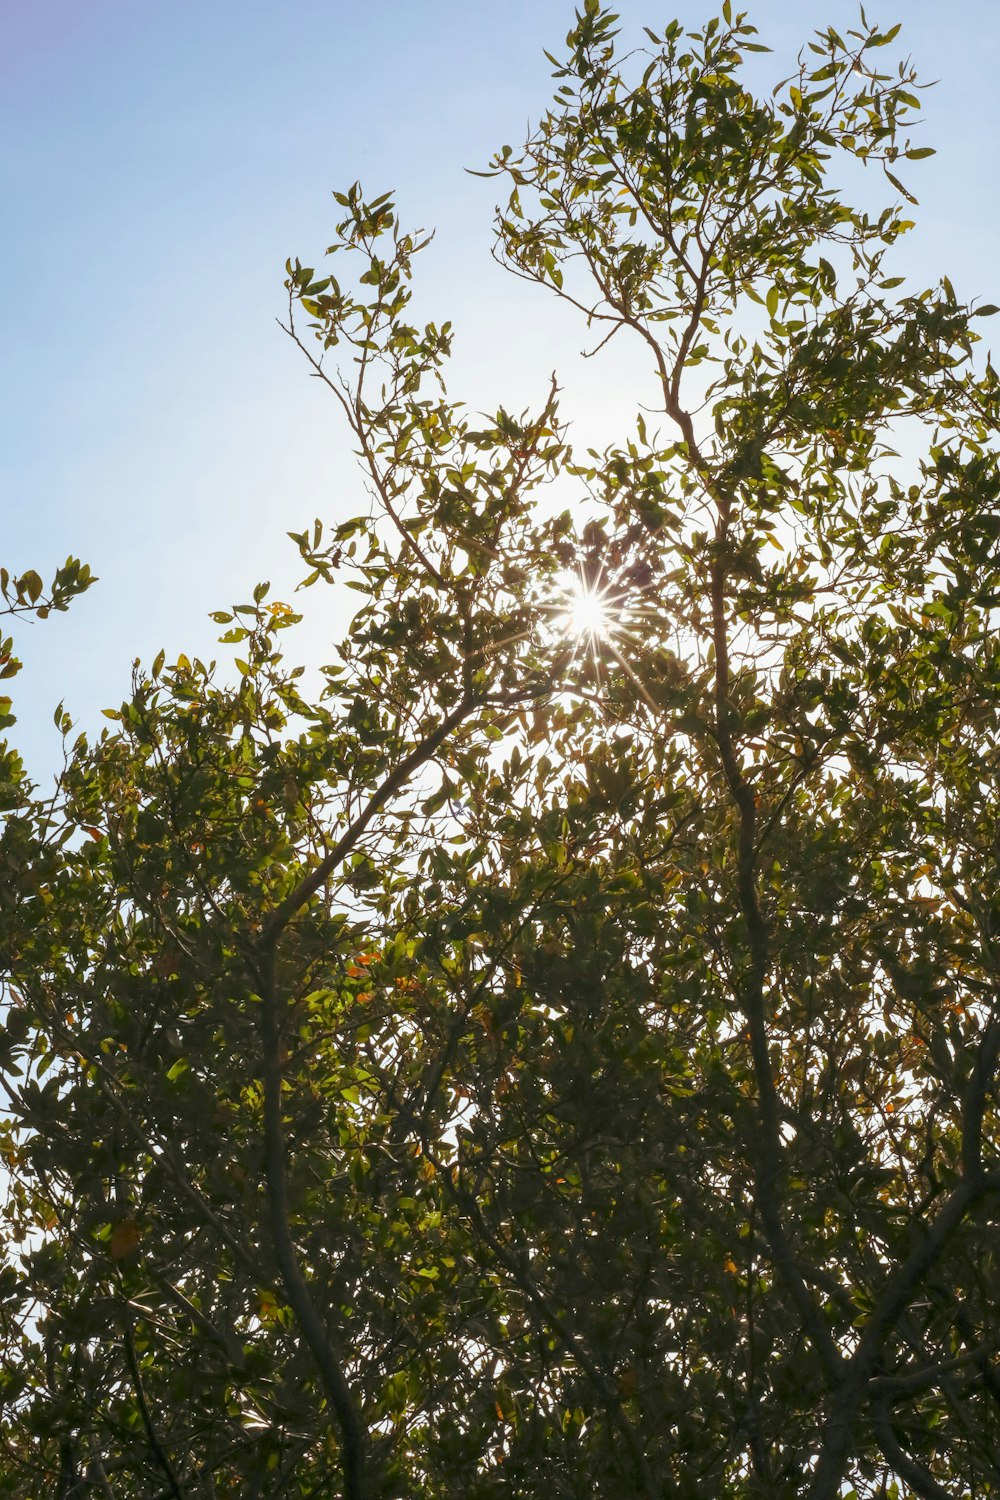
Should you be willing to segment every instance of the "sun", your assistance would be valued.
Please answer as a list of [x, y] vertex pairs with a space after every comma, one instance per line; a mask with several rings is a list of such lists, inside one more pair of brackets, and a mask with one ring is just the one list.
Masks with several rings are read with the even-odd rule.
[[[643, 651], [644, 635], [629, 607], [626, 591], [599, 572], [588, 577], [582, 570], [576, 574], [562, 574], [547, 612], [548, 627], [562, 640], [566, 664], [579, 664], [588, 683], [595, 684], [598, 694], [603, 694], [607, 671], [622, 671], [632, 682], [643, 699], [655, 710], [656, 705], [627, 656]], [[566, 649], [566, 637], [573, 643]]]
[[590, 587], [580, 579], [572, 581], [567, 591], [567, 602], [565, 608], [565, 618], [568, 631], [578, 639], [594, 641], [607, 640], [612, 631], [610, 600], [604, 591]]

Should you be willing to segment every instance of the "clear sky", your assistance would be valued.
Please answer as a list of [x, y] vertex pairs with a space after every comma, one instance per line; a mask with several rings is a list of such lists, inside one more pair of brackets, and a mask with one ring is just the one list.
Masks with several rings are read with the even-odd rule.
[[[126, 693], [133, 656], [215, 653], [208, 611], [242, 597], [264, 576], [285, 599], [300, 570], [285, 531], [361, 509], [364, 497], [337, 414], [276, 326], [286, 256], [312, 263], [330, 239], [336, 211], [329, 192], [359, 177], [372, 194], [394, 187], [406, 221], [438, 229], [421, 274], [421, 313], [457, 324], [452, 392], [476, 408], [533, 403], [556, 367], [581, 446], [609, 441], [630, 422], [642, 376], [624, 353], [581, 367], [579, 327], [541, 294], [504, 276], [489, 259], [493, 184], [464, 174], [506, 141], [516, 145], [547, 102], [551, 85], [542, 47], [558, 51], [573, 14], [564, 0], [302, 0], [0, 0], [0, 180], [6, 229], [0, 241], [3, 525], [0, 560], [13, 570], [33, 565], [45, 574], [71, 551], [90, 563], [102, 581], [65, 616], [17, 635], [27, 671], [13, 685], [20, 722], [13, 734], [39, 775], [54, 762], [52, 711], [59, 698], [87, 728]], [[908, 172], [921, 203], [917, 229], [898, 254], [899, 269], [926, 283], [946, 272], [961, 295], [999, 302], [997, 161], [1000, 125], [995, 76], [1000, 10], [982, 0], [871, 0], [868, 19], [905, 24], [900, 39], [928, 81], [922, 141], [940, 154]], [[762, 0], [749, 10], [784, 77], [813, 27], [852, 25], [858, 10], [838, 0]], [[626, 27], [704, 21], [712, 8], [686, 0], [625, 0], [619, 8]], [[336, 635], [343, 605], [313, 591], [314, 632]]]

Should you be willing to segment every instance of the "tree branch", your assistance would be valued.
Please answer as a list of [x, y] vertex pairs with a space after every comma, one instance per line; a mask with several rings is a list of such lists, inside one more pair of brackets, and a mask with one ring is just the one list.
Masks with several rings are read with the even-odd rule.
[[825, 1433], [810, 1500], [837, 1500], [857, 1417], [866, 1397], [869, 1381], [878, 1363], [883, 1341], [912, 1299], [917, 1287], [942, 1255], [973, 1205], [985, 1196], [1000, 1189], [1000, 1169], [963, 1183], [945, 1200], [925, 1238], [887, 1279], [850, 1362], [826, 1424]]
[[964, 1095], [962, 1113], [962, 1139], [961, 1146], [963, 1175], [968, 1179], [975, 1178], [982, 1170], [982, 1129], [988, 1092], [994, 1078], [1000, 1053], [1000, 1016], [993, 1012], [980, 1039], [974, 1063]]
[[353, 850], [361, 837], [376, 815], [417, 769], [428, 761], [476, 706], [476, 701], [465, 696], [455, 709], [390, 772], [372, 795], [363, 809], [320, 863], [305, 876], [265, 922], [257, 940], [257, 949], [263, 954], [274, 947], [284, 929], [296, 914], [331, 877], [336, 869]]
[[953, 1494], [942, 1487], [925, 1468], [903, 1449], [893, 1430], [887, 1398], [883, 1392], [872, 1404], [873, 1425], [884, 1457], [894, 1472], [905, 1481], [921, 1500], [954, 1500]]
[[126, 1359], [141, 1418], [154, 1459], [166, 1478], [170, 1494], [177, 1500], [185, 1500], [184, 1492], [181, 1488], [169, 1459], [161, 1444], [152, 1419], [145, 1393], [135, 1349], [133, 1333], [130, 1319], [127, 1311], [123, 1313], [123, 1330]]
[[282, 1122], [281, 1026], [276, 987], [274, 942], [270, 943], [261, 970], [261, 1031], [264, 1096], [264, 1135], [268, 1216], [275, 1252], [288, 1300], [303, 1336], [318, 1367], [324, 1391], [337, 1419], [342, 1446], [345, 1500], [365, 1500], [365, 1461], [366, 1435], [361, 1412], [315, 1305], [300, 1265], [290, 1227], [291, 1213], [288, 1193], [286, 1151]]

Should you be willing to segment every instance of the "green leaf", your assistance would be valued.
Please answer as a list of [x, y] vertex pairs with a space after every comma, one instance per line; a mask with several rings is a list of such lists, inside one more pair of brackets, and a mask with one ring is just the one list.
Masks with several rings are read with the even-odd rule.
[[907, 190], [899, 180], [885, 165], [883, 168], [885, 175], [888, 180], [907, 201], [913, 204], [917, 204], [917, 199]]
[[33, 603], [40, 597], [43, 587], [42, 579], [36, 571], [30, 569], [21, 575], [17, 582], [18, 593]]

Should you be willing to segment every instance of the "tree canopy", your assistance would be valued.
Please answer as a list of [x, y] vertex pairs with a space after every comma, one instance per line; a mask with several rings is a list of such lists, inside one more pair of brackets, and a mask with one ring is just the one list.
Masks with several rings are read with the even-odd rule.
[[[0, 1494], [71, 1497], [537, 1497], [988, 1497], [1000, 1476], [998, 1060], [1000, 1056], [1000, 481], [997, 373], [977, 348], [976, 317], [948, 282], [914, 291], [889, 265], [908, 216], [917, 84], [892, 47], [898, 28], [819, 32], [773, 94], [752, 91], [742, 65], [762, 44], [729, 5], [695, 34], [673, 23], [621, 56], [613, 13], [587, 0], [555, 66], [555, 99], [521, 150], [504, 147], [489, 168], [507, 195], [495, 221], [500, 262], [575, 307], [594, 351], [613, 337], [638, 341], [656, 394], [618, 446], [573, 452], [553, 384], [537, 405], [474, 417], [446, 389], [450, 325], [411, 322], [411, 273], [424, 240], [401, 226], [392, 197], [342, 192], [329, 271], [288, 262], [286, 328], [339, 409], [365, 478], [362, 514], [295, 534], [313, 599], [328, 583], [357, 590], [359, 610], [315, 685], [287, 656], [301, 614], [267, 591], [216, 616], [236, 665], [153, 661], [98, 738], [72, 737], [55, 799], [11, 777], [1, 842], [0, 959], [8, 1003], [0, 1043], [7, 1198], [0, 1277]], [[841, 181], [882, 192], [885, 206], [853, 208]]]

